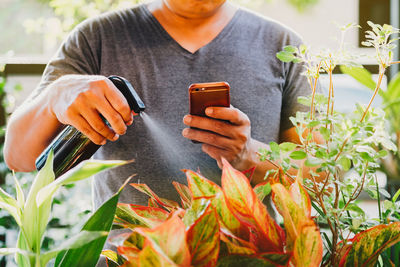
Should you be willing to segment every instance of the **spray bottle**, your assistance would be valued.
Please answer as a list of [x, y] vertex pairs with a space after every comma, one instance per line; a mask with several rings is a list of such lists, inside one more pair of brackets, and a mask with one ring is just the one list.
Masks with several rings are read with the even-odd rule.
[[[48, 156], [52, 149], [54, 153], [54, 158], [53, 165], [55, 176], [56, 178], [63, 174], [84, 160], [89, 159], [101, 146], [94, 143], [86, 136], [72, 126], [70, 125], [65, 127], [62, 131], [41, 154], [36, 160], [35, 162], [37, 170], [39, 170], [43, 167]], [[130, 107], [135, 113], [139, 114], [140, 112], [145, 110], [145, 106], [131, 84], [124, 78], [117, 76], [108, 77], [118, 89], [119, 89], [126, 99]], [[109, 127], [109, 123], [103, 118], [103, 119]]]

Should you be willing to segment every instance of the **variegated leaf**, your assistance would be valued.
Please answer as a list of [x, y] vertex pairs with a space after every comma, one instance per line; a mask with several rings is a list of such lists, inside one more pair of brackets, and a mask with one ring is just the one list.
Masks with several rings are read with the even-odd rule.
[[224, 159], [222, 159], [223, 163], [222, 182], [222, 187], [228, 206], [234, 215], [238, 220], [252, 229], [253, 240], [255, 241], [258, 248], [263, 252], [279, 252], [283, 251], [284, 237], [284, 232], [272, 218], [263, 204], [257, 197], [248, 180], [241, 172], [236, 170]]
[[192, 257], [191, 264], [196, 267], [199, 266], [215, 266], [218, 258], [220, 239], [218, 218], [215, 210], [212, 205], [209, 205], [207, 209], [200, 218], [196, 220], [194, 224], [190, 227], [187, 233], [187, 243], [189, 247], [190, 253]]
[[310, 198], [304, 187], [302, 186], [301, 182], [300, 177], [297, 177], [294, 183], [290, 186], [289, 191], [292, 198], [296, 203], [304, 212], [304, 214], [308, 217], [312, 216], [311, 215], [311, 203]]
[[187, 176], [188, 186], [194, 198], [195, 197], [212, 197], [212, 203], [217, 212], [221, 227], [227, 229], [234, 234], [242, 238], [248, 238], [248, 230], [242, 225], [240, 223], [229, 209], [226, 203], [226, 201], [221, 187], [199, 174], [189, 170], [185, 170], [186, 176]]
[[310, 221], [310, 225], [304, 225], [301, 230], [298, 237], [295, 241], [292, 261], [296, 267], [319, 267], [322, 261], [323, 253], [323, 245], [320, 233], [314, 222]]
[[145, 184], [131, 183], [130, 185], [132, 186], [141, 192], [147, 195], [151, 198], [155, 200], [157, 203], [158, 204], [163, 207], [170, 211], [171, 211], [179, 207], [179, 204], [174, 201], [166, 199], [160, 197], [156, 194]]
[[152, 229], [144, 228], [136, 228], [135, 231], [142, 235], [146, 238], [146, 242], [148, 242], [158, 255], [162, 256], [166, 258], [179, 265], [185, 266], [189, 266], [191, 259], [188, 247], [186, 243], [186, 233], [184, 224], [177, 214], [174, 214], [173, 216], [162, 224]]
[[366, 267], [371, 267], [375, 266], [379, 256], [383, 251], [397, 243], [400, 242], [400, 222], [396, 222], [388, 225], [379, 225], [362, 232], [356, 235], [353, 239], [349, 240], [352, 245], [346, 247], [347, 249], [342, 258], [340, 262], [339, 266]]
[[284, 220], [284, 224], [287, 235], [287, 249], [292, 250], [296, 239], [300, 234], [303, 225], [309, 223], [310, 218], [306, 216], [303, 210], [302, 211], [293, 199], [292, 199], [288, 190], [280, 183], [272, 184], [272, 190], [273, 192], [272, 199], [278, 211], [282, 216]]
[[228, 251], [229, 255], [230, 254], [253, 255], [257, 253], [258, 249], [255, 246], [255, 245], [247, 241], [240, 239], [235, 236], [230, 234], [231, 233], [221, 233], [220, 239], [226, 244]]
[[192, 200], [192, 196], [188, 186], [184, 185], [174, 181], [175, 182], [172, 182], [175, 188], [180, 196], [182, 204], [182, 207], [185, 209], [189, 208], [191, 205]]

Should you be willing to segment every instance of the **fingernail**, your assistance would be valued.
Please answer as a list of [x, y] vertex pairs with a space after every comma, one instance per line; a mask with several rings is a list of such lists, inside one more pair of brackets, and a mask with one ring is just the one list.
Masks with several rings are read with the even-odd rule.
[[105, 145], [106, 144], [106, 140], [103, 140], [101, 143], [101, 145]]
[[188, 134], [188, 130], [190, 129], [186, 128], [184, 130], [183, 128], [182, 134], [185, 138]]
[[184, 118], [184, 122], [188, 124], [190, 124], [190, 123], [192, 119], [193, 118], [189, 115], [186, 115]]
[[112, 141], [116, 141], [119, 137], [118, 133], [117, 135], [116, 133], [112, 139]]
[[133, 120], [131, 120], [127, 122], [126, 125], [129, 126], [133, 124]]
[[211, 108], [207, 108], [206, 111], [207, 116], [208, 115], [212, 115], [213, 113], [213, 109]]

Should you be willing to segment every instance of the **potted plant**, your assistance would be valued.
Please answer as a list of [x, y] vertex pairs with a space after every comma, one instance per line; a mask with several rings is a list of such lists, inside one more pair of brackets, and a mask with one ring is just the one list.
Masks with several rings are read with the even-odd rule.
[[0, 188], [0, 208], [7, 210], [16, 222], [19, 228], [19, 234], [16, 248], [0, 248], [0, 255], [16, 254], [16, 261], [19, 266], [34, 267], [43, 267], [47, 265], [49, 261], [56, 257], [55, 266], [94, 266], [97, 262], [109, 232], [111, 228], [119, 196], [123, 187], [92, 214], [79, 233], [56, 248], [46, 251], [42, 251], [42, 246], [43, 240], [50, 216], [53, 199], [53, 196], [61, 186], [70, 184], [87, 178], [101, 171], [127, 163], [124, 161], [106, 161], [90, 160], [83, 162], [60, 177], [56, 181], [53, 169], [53, 154], [50, 153], [45, 165], [37, 174], [26, 199], [18, 181], [15, 177], [16, 199]]

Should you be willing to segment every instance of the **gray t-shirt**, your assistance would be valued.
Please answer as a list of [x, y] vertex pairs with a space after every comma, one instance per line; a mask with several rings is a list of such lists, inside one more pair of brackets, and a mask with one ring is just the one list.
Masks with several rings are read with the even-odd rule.
[[[47, 67], [36, 94], [57, 78], [65, 74], [116, 75], [122, 76], [130, 81], [146, 105], [146, 117], [137, 116], [125, 135], [115, 142], [108, 142], [94, 156], [100, 159], [135, 159], [134, 163], [105, 172], [96, 176], [94, 180], [94, 198], [96, 207], [115, 193], [127, 177], [136, 174], [131, 181], [145, 183], [161, 197], [177, 200], [178, 196], [171, 181], [186, 183], [186, 179], [181, 169], [200, 170], [203, 175], [216, 182], [220, 183], [220, 171], [215, 161], [202, 151], [200, 144], [195, 144], [181, 136], [181, 131], [185, 126], [182, 121], [184, 115], [188, 113], [188, 87], [191, 83], [225, 81], [231, 85], [231, 104], [248, 115], [251, 121], [251, 133], [253, 138], [263, 142], [278, 141], [280, 131], [293, 127], [288, 118], [306, 107], [297, 104], [297, 96], [308, 95], [310, 90], [305, 78], [300, 75], [302, 69], [300, 65], [282, 63], [276, 57], [276, 53], [289, 44], [298, 45], [300, 41], [299, 37], [287, 28], [276, 22], [240, 8], [229, 23], [215, 39], [194, 53], [190, 53], [178, 44], [163, 28], [144, 4], [130, 9], [108, 13], [80, 24], [69, 36]], [[120, 202], [146, 204], [148, 197], [128, 185], [121, 194]]]

